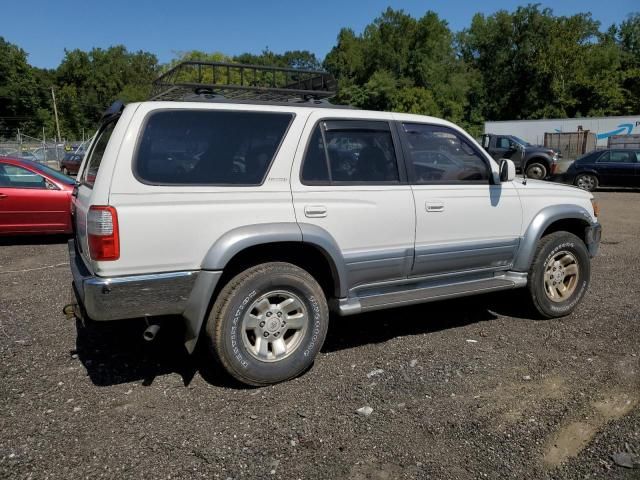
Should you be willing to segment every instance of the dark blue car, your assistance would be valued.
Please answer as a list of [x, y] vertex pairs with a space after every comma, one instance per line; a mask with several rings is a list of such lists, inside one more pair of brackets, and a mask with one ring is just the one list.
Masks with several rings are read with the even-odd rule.
[[585, 190], [592, 191], [600, 186], [617, 187], [640, 187], [640, 150], [628, 149], [606, 149], [592, 152], [576, 160], [568, 169], [566, 175], [567, 181]]

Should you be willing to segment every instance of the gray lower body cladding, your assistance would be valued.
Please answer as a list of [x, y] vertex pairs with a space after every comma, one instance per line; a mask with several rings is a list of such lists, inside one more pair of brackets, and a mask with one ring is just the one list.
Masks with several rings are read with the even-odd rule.
[[105, 278], [96, 276], [89, 272], [76, 249], [75, 240], [69, 240], [70, 265], [73, 277], [74, 291], [88, 317], [96, 321], [106, 321], [144, 317], [171, 315], [181, 315], [185, 318], [186, 328], [185, 344], [188, 350], [192, 353], [216, 285], [222, 273], [218, 271], [184, 271]]

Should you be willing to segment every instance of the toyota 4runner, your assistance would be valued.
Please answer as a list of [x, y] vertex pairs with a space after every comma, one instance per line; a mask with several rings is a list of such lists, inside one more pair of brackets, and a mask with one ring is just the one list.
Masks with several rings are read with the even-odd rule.
[[289, 379], [308, 369], [321, 349], [332, 311], [341, 316], [499, 290], [526, 288], [532, 304], [544, 318], [562, 317], [573, 311], [590, 286], [590, 258], [598, 251], [601, 229], [592, 195], [578, 188], [516, 177], [513, 161], [496, 162], [469, 134], [450, 122], [426, 116], [327, 107], [315, 102], [272, 104], [211, 99], [198, 95], [195, 101], [150, 101], [123, 106], [117, 103], [107, 112], [80, 168], [74, 202], [75, 238], [68, 244], [74, 288], [83, 315], [97, 321], [145, 317], [153, 328], [157, 316], [174, 315], [184, 321], [186, 350], [193, 352], [198, 341], [233, 377], [247, 384], [264, 385]]

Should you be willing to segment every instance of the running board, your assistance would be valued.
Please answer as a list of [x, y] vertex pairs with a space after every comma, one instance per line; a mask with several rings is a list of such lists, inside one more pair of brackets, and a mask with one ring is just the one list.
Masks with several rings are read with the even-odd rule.
[[334, 305], [339, 315], [344, 316], [378, 310], [465, 296], [523, 287], [527, 285], [527, 273], [507, 272], [492, 277], [445, 283], [441, 281], [437, 283], [427, 280], [411, 283], [403, 283], [399, 285], [381, 285], [363, 291], [357, 296], [339, 300]]

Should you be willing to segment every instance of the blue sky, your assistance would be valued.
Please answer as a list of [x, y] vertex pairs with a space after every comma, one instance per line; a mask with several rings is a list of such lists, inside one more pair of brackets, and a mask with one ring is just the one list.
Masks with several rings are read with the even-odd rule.
[[[176, 56], [177, 52], [192, 50], [219, 51], [232, 55], [245, 52], [258, 53], [266, 47], [275, 52], [297, 49], [312, 51], [322, 59], [334, 44], [340, 28], [349, 27], [359, 32], [388, 6], [406, 11], [414, 16], [420, 16], [427, 10], [435, 10], [455, 31], [466, 27], [476, 11], [489, 14], [501, 9], [511, 10], [528, 2], [501, 0], [466, 1], [458, 0], [340, 0], [305, 1], [209, 0], [103, 0], [99, 2], [92, 0], [3, 0], [1, 9], [0, 36], [26, 50], [32, 65], [49, 68], [57, 66], [64, 54], [64, 49], [104, 47], [123, 43], [129, 50], [145, 50], [156, 54], [162, 63]], [[639, 0], [557, 0], [538, 2], [553, 9], [556, 14], [569, 15], [580, 12], [589, 12], [606, 27], [623, 20], [629, 13], [640, 10]]]

